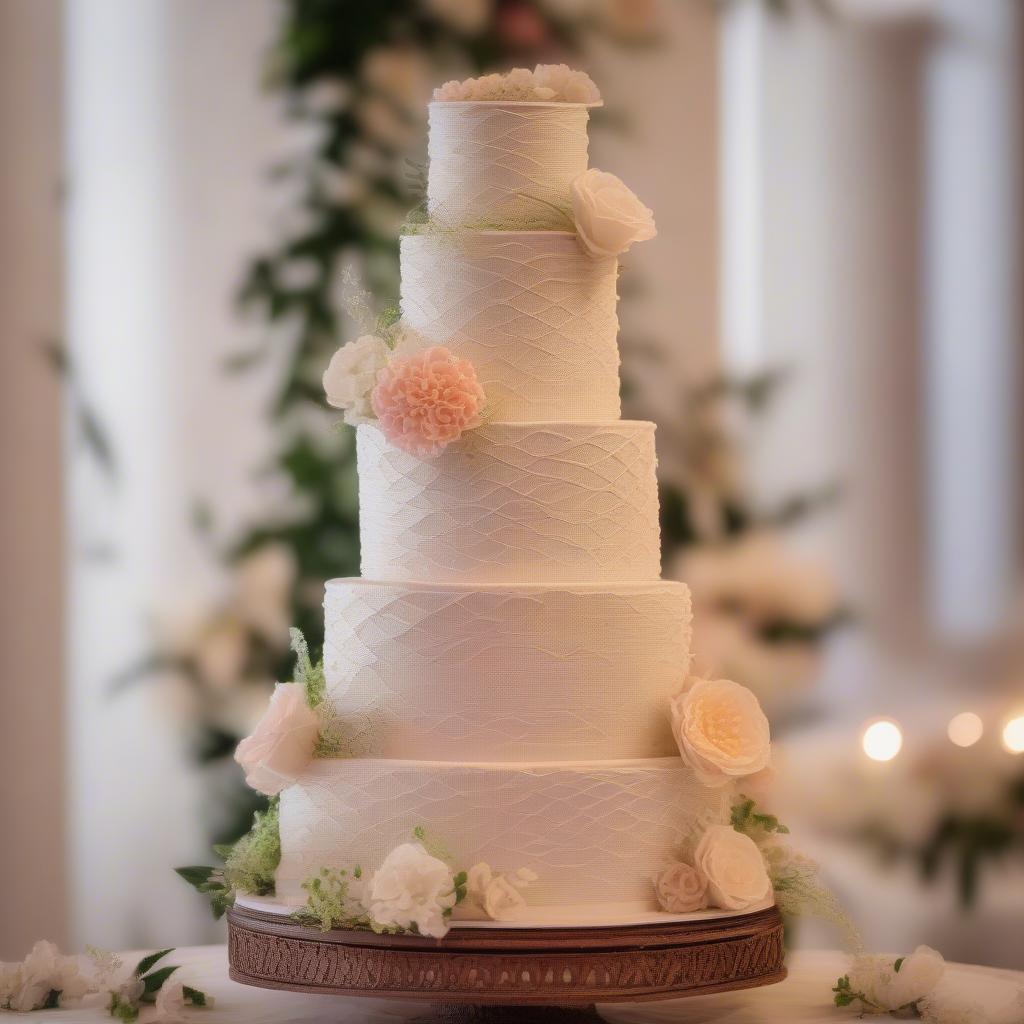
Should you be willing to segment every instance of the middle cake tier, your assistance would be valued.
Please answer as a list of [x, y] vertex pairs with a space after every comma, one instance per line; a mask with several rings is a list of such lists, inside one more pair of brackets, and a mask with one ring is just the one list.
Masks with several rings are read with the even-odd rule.
[[326, 586], [324, 664], [329, 708], [340, 748], [347, 756], [455, 761], [550, 761], [669, 756], [676, 752], [666, 710], [668, 698], [688, 675], [691, 608], [686, 585], [666, 581], [598, 586], [503, 586], [474, 588], [454, 585], [391, 583], [351, 578], [332, 580]]
[[532, 583], [595, 583], [657, 580], [660, 575], [660, 543], [654, 424], [635, 421], [488, 423], [470, 432], [435, 457], [423, 460], [393, 446], [375, 424], [360, 425], [357, 443], [360, 506], [361, 572], [364, 578], [481, 584]]

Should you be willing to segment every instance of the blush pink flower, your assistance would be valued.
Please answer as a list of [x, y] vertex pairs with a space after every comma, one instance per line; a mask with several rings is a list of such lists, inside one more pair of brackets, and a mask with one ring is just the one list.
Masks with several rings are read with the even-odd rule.
[[372, 395], [372, 406], [384, 434], [393, 445], [419, 457], [435, 455], [464, 432], [479, 425], [485, 397], [472, 364], [456, 357], [446, 347], [432, 347], [405, 357], [392, 360], [380, 373]]

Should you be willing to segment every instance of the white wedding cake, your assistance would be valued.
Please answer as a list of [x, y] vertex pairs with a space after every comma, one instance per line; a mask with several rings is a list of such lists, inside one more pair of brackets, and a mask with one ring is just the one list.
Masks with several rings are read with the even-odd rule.
[[486, 878], [517, 879], [508, 900], [478, 901], [478, 916], [512, 917], [525, 924], [609, 923], [716, 906], [715, 914], [764, 906], [771, 894], [763, 868], [751, 870], [747, 850], [709, 849], [728, 828], [737, 780], [767, 764], [767, 724], [735, 684], [689, 680], [690, 607], [686, 585], [661, 580], [654, 425], [620, 419], [616, 312], [618, 253], [654, 233], [650, 214], [615, 177], [588, 168], [587, 109], [599, 100], [587, 77], [560, 67], [448, 84], [430, 106], [428, 221], [402, 238], [401, 318], [390, 339], [362, 338], [341, 350], [325, 380], [330, 398], [357, 427], [363, 575], [326, 584], [325, 695], [319, 715], [341, 740], [282, 783], [277, 901], [296, 907], [306, 899], [303, 883], [326, 868], [359, 865], [365, 879], [416, 833], [452, 865], [487, 867]]

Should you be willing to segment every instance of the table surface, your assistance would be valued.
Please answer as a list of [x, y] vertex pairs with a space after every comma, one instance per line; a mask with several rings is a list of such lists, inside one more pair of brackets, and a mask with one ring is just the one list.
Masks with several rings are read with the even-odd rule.
[[[831, 986], [847, 969], [848, 957], [835, 951], [800, 951], [788, 957], [789, 978], [780, 984], [758, 989], [645, 1004], [601, 1004], [598, 1012], [611, 1024], [757, 1024], [850, 1024], [858, 1018], [851, 1010], [841, 1011], [831, 1006]], [[189, 1012], [189, 1020], [198, 1024], [397, 1024], [423, 1014], [424, 1004], [373, 999], [361, 999], [269, 991], [236, 984], [227, 977], [227, 949], [223, 946], [180, 948], [165, 961], [181, 965], [183, 981], [214, 996], [214, 1007]], [[1024, 984], [1023, 972], [950, 963], [943, 984], [955, 986], [982, 1006], [998, 1007], [1006, 1004]], [[50, 1023], [90, 1024], [111, 1019], [99, 1010], [71, 1009], [32, 1013], [32, 1024]]]

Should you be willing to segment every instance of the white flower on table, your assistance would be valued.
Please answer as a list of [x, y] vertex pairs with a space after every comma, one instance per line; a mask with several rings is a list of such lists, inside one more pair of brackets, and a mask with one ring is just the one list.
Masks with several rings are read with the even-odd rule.
[[274, 796], [293, 783], [312, 759], [320, 728], [319, 718], [306, 701], [305, 687], [298, 683], [278, 684], [275, 688], [268, 707], [252, 734], [240, 743], [235, 753], [235, 760], [244, 768], [247, 785], [266, 795]]
[[656, 895], [660, 906], [664, 911], [677, 914], [688, 913], [705, 909], [708, 904], [707, 892], [708, 884], [706, 877], [691, 865], [683, 861], [672, 861], [665, 866], [654, 879]]
[[69, 1006], [81, 1000], [90, 990], [89, 982], [81, 973], [76, 958], [62, 955], [52, 942], [38, 941], [21, 964], [0, 964], [0, 1008], [8, 1008], [16, 1012], [28, 1012], [44, 1008], [54, 992], [59, 994], [61, 1006]]
[[890, 955], [863, 955], [855, 958], [848, 973], [851, 991], [862, 994], [881, 1012], [897, 1010], [923, 999], [934, 991], [944, 973], [945, 963], [940, 953], [929, 947], [921, 945], [910, 955], [899, 959]]
[[374, 335], [364, 335], [343, 346], [334, 354], [323, 377], [323, 384], [329, 405], [344, 411], [344, 422], [353, 425], [372, 420], [374, 416], [371, 403], [371, 394], [376, 384], [378, 374], [387, 364], [390, 353], [386, 340]]
[[706, 879], [709, 904], [722, 909], [742, 910], [768, 899], [773, 889], [762, 854], [752, 839], [727, 825], [715, 825], [709, 827], [699, 841], [694, 854], [694, 867]]
[[[156, 1019], [152, 1024], [182, 1024], [190, 1019], [187, 1009], [188, 1003], [184, 989], [184, 983], [174, 974], [162, 985], [157, 994], [155, 1002]], [[207, 1005], [210, 1000], [207, 996]]]
[[448, 917], [457, 900], [453, 872], [447, 864], [429, 854], [420, 843], [406, 843], [395, 848], [378, 868], [367, 885], [366, 906], [370, 917], [377, 925], [417, 931], [420, 935], [441, 938], [449, 931]]
[[579, 239], [585, 250], [594, 258], [612, 257], [624, 253], [636, 242], [651, 239], [657, 234], [653, 214], [619, 178], [610, 173], [591, 168], [574, 178], [570, 186], [572, 213]]
[[735, 779], [751, 776], [768, 768], [771, 760], [770, 728], [768, 722], [755, 695], [744, 686], [729, 680], [691, 679], [681, 693], [672, 698], [670, 706], [673, 733], [683, 758], [693, 769], [702, 783], [710, 787], [721, 787]]

